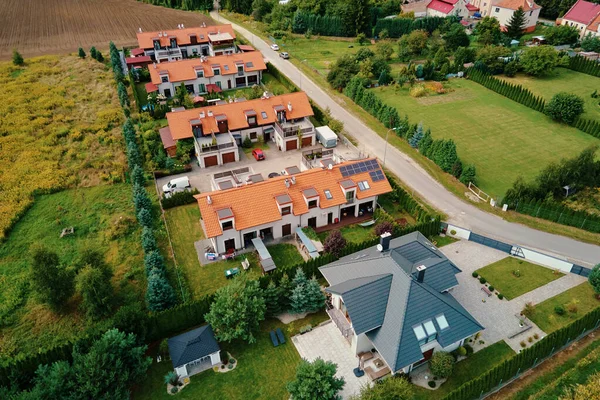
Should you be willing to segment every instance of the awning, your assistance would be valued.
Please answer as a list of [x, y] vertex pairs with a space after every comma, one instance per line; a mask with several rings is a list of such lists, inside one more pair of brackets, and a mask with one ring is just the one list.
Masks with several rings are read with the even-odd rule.
[[316, 247], [312, 241], [304, 232], [301, 227], [297, 227], [299, 228], [296, 228], [296, 234], [300, 239], [302, 243], [305, 247], [311, 258], [315, 258], [319, 257], [319, 254]]
[[138, 64], [148, 64], [152, 62], [151, 58], [148, 56], [139, 56], [137, 57], [127, 57], [125, 60], [127, 65]]
[[242, 52], [246, 52], [255, 51], [255, 50], [252, 46], [248, 45], [238, 45], [238, 47]]
[[150, 82], [145, 84], [145, 89], [147, 93], [152, 93], [158, 91], [158, 87], [154, 84]]
[[210, 93], [214, 92], [215, 93], [221, 93], [222, 91], [222, 90], [218, 85], [214, 84], [207, 84], [206, 87], [207, 92]]
[[274, 129], [273, 127], [268, 127], [264, 129], [263, 132], [266, 133], [271, 133], [275, 130]]

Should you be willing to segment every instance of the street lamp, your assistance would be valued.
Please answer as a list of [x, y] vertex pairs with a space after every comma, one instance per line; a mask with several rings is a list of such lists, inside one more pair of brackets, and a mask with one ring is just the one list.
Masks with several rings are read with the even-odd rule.
[[391, 128], [387, 131], [385, 141], [386, 141], [384, 151], [383, 163], [383, 167], [385, 167], [385, 163], [387, 151], [388, 141], [388, 136], [390, 132], [391, 131], [395, 131], [399, 129], [398, 127], [393, 127], [395, 128]]

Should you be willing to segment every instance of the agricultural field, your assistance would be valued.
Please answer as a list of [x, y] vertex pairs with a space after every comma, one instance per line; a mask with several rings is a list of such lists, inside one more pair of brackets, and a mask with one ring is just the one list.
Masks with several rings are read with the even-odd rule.
[[[115, 303], [126, 304], [137, 301], [143, 302], [145, 279], [142, 250], [139, 241], [139, 227], [134, 215], [130, 184], [116, 184], [66, 190], [52, 194], [39, 196], [23, 218], [18, 222], [5, 242], [0, 245], [0, 365], [9, 357], [33, 353], [78, 337], [87, 329], [93, 326], [78, 309], [80, 299], [78, 295], [71, 297], [64, 313], [54, 313], [45, 305], [38, 302], [30, 289], [28, 276], [31, 250], [37, 245], [42, 245], [56, 252], [64, 266], [70, 268], [76, 265], [83, 249], [93, 249], [101, 252], [114, 273]], [[74, 227], [74, 234], [60, 238], [61, 230], [68, 227]]]
[[166, 29], [175, 29], [178, 24], [189, 26], [199, 25], [203, 22], [211, 26], [215, 22], [206, 15], [150, 5], [134, 0], [32, 0], [23, 2], [18, 0], [3, 0], [0, 16], [0, 60], [10, 58], [12, 50], [16, 48], [25, 56], [32, 56], [75, 52], [80, 46], [86, 48], [95, 46], [101, 49], [107, 49], [110, 39], [118, 46], [136, 45], [136, 33], [139, 27], [147, 31]]
[[33, 203], [35, 193], [48, 193], [69, 187], [84, 187], [123, 181], [126, 167], [120, 124], [123, 120], [123, 114], [118, 102], [111, 73], [104, 65], [90, 58], [83, 60], [73, 56], [46, 56], [27, 60], [23, 67], [18, 67], [8, 62], [0, 63], [0, 95], [4, 100], [0, 105], [0, 182], [3, 200], [0, 206], [0, 241], [5, 237], [11, 225], [18, 220]]
[[578, 72], [564, 68], [555, 68], [551, 75], [540, 77], [533, 77], [523, 74], [519, 74], [512, 78], [501, 76], [498, 77], [514, 84], [519, 84], [528, 89], [536, 96], [541, 96], [548, 102], [557, 92], [566, 92], [575, 94], [581, 97], [585, 102], [584, 107], [585, 111], [582, 117], [590, 119], [600, 119], [600, 98], [592, 98], [591, 95], [595, 90], [600, 92], [600, 78]]
[[407, 114], [412, 123], [423, 122], [425, 128], [431, 128], [433, 138], [450, 138], [455, 141], [460, 158], [466, 163], [471, 163], [476, 166], [479, 186], [492, 197], [501, 197], [520, 174], [527, 180], [534, 178], [539, 171], [551, 162], [563, 157], [571, 157], [579, 154], [582, 149], [594, 144], [600, 144], [599, 140], [574, 128], [564, 126], [553, 122], [546, 116], [491, 91], [472, 81], [455, 79], [445, 83], [447, 94], [431, 94], [425, 97], [416, 98], [410, 97], [408, 88], [382, 87], [374, 89], [384, 102], [397, 108], [401, 115]]

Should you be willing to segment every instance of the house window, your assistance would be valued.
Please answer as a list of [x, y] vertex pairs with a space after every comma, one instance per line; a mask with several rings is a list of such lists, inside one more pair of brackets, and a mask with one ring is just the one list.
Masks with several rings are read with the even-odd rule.
[[222, 230], [224, 231], [233, 229], [233, 221], [222, 222]]
[[529, 17], [530, 16], [532, 16], [533, 12], [534, 11], [530, 11]]
[[204, 77], [204, 73], [203, 70], [200, 70], [196, 71], [196, 74], [197, 78], [202, 78]]
[[198, 54], [198, 49], [194, 48], [193, 50], [192, 48], [192, 52], [194, 56], [197, 56]]
[[424, 345], [427, 341], [427, 336], [422, 326], [423, 325], [418, 324], [420, 325], [413, 326], [413, 331], [418, 341], [420, 346]]
[[225, 71], [229, 71], [229, 66], [228, 65], [224, 65], [224, 67], [223, 67]]
[[355, 192], [353, 191], [349, 191], [347, 192], [346, 193], [346, 198], [347, 202], [353, 201], [354, 200], [354, 196]]
[[200, 84], [199, 87], [199, 93], [205, 93], [206, 91], [206, 89], [205, 84]]
[[287, 207], [282, 207], [281, 210], [281, 215], [289, 215], [291, 212], [291, 206], [285, 206]]
[[237, 70], [239, 74], [243, 74], [244, 70], [243, 66], [241, 65], [240, 64], [237, 68]]
[[255, 132], [250, 132], [250, 134], [249, 135], [251, 140], [253, 140], [257, 139], [257, 133]]
[[360, 181], [359, 183], [358, 181], [358, 186], [361, 191], [367, 190], [370, 189], [370, 186], [368, 182], [366, 181]]
[[161, 79], [162, 83], [168, 83], [169, 81], [169, 80], [168, 76], [162, 76]]
[[261, 115], [263, 119], [267, 119], [267, 113], [263, 111], [262, 113], [261, 111]]
[[308, 207], [309, 209], [316, 208], [318, 204], [318, 201], [315, 199], [316, 200], [312, 200], [308, 201]]
[[173, 39], [170, 39], [171, 48], [176, 48], [177, 46], [177, 42], [175, 38], [171, 38]]
[[446, 318], [444, 314], [439, 314], [441, 315], [436, 316], [436, 320], [438, 325], [441, 330], [443, 330], [449, 327], [449, 325]]
[[499, 12], [499, 8], [495, 8], [495, 12], [498, 13]]
[[332, 199], [332, 195], [330, 191], [331, 190], [326, 189], [325, 191], [324, 189], [324, 193], [327, 200], [328, 198], [328, 200]]
[[213, 74], [216, 76], [220, 75], [220, 70], [219, 68], [215, 68], [214, 70], [213, 68]]
[[254, 117], [248, 117], [248, 124], [251, 125], [256, 125], [256, 117], [252, 116]]
[[428, 320], [423, 323], [423, 326], [427, 334], [427, 342], [430, 342], [436, 339], [437, 339], [437, 332], [434, 325], [432, 320]]

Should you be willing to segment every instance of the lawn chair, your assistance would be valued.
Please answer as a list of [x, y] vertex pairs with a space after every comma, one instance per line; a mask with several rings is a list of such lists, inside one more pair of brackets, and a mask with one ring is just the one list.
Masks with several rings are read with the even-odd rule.
[[244, 270], [248, 270], [250, 266], [250, 263], [246, 257], [241, 263], [241, 265], [243, 269]]
[[277, 339], [277, 335], [276, 337], [275, 331], [270, 331], [270, 336], [274, 347], [276, 347], [280, 344], [279, 343]]
[[277, 328], [276, 331], [276, 333], [280, 343], [282, 344], [285, 343], [285, 339], [283, 333], [280, 328]]

